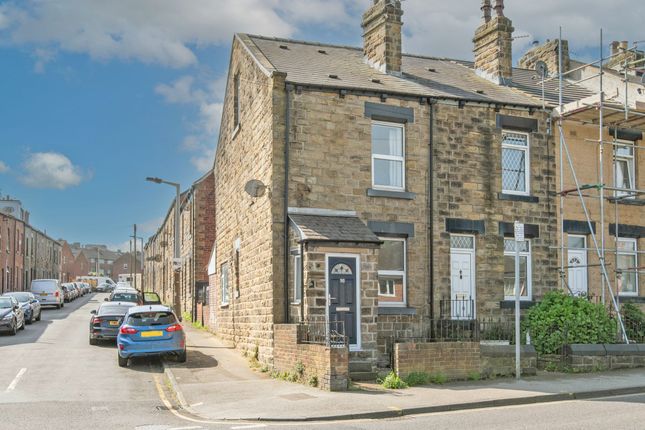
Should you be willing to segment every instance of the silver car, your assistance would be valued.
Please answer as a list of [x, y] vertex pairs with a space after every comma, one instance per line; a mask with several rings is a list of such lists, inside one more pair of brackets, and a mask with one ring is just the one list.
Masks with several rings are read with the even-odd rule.
[[40, 279], [36, 280], [33, 280], [31, 284], [31, 291], [40, 302], [42, 306], [54, 306], [59, 309], [64, 307], [64, 295], [60, 285], [56, 279]]

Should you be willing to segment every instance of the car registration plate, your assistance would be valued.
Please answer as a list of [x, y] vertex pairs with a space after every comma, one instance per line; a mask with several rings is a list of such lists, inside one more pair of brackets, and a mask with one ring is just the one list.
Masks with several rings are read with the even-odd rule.
[[141, 332], [141, 337], [146, 337], [144, 338], [153, 337], [160, 337], [164, 334], [163, 333], [162, 331], [145, 331]]
[[44, 292], [39, 294], [42, 296], [46, 296], [49, 294], [45, 292]]
[[109, 325], [112, 326], [118, 326], [118, 321], [109, 321]]

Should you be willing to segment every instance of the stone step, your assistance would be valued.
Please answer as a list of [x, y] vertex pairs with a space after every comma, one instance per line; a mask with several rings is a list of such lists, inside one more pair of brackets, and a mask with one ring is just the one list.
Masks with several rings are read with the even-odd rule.
[[350, 373], [357, 372], [372, 372], [373, 368], [372, 367], [372, 363], [368, 362], [356, 361], [350, 361], [349, 364], [349, 371]]
[[376, 380], [378, 376], [377, 372], [373, 372], [369, 371], [371, 372], [350, 372], [350, 379], [353, 381], [362, 381], [360, 382], [376, 381]]

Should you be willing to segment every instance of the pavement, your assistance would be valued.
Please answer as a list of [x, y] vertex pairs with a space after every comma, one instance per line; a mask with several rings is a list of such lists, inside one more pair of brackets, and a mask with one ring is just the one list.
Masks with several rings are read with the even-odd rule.
[[236, 350], [209, 333], [185, 324], [188, 344], [188, 361], [183, 364], [164, 360], [164, 371], [169, 385], [175, 393], [175, 401], [181, 409], [199, 419], [215, 421], [260, 421], [271, 422], [322, 421], [391, 418], [418, 414], [577, 400], [645, 393], [645, 372], [640, 369], [588, 374], [563, 374], [543, 373], [517, 381], [513, 379], [499, 379], [417, 387], [401, 390], [385, 390], [375, 384], [362, 384], [347, 392], [331, 393], [303, 385], [273, 379], [258, 369], [253, 371], [246, 359]]

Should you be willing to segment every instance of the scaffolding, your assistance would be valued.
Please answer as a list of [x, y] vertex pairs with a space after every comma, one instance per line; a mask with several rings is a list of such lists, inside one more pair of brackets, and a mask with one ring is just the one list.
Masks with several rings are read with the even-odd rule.
[[[638, 59], [638, 44], [645, 41], [635, 42], [631, 48], [624, 47], [605, 58], [603, 46], [603, 33], [600, 29], [599, 60], [565, 71], [563, 67], [562, 32], [561, 27], [558, 42], [558, 75], [547, 78], [543, 74], [541, 83], [558, 79], [557, 127], [559, 140], [559, 190], [556, 194], [559, 198], [559, 247], [560, 254], [559, 271], [561, 288], [574, 294], [567, 278], [568, 270], [577, 267], [599, 267], [601, 278], [601, 303], [607, 307], [607, 296], [618, 320], [622, 337], [625, 343], [630, 343], [620, 311], [620, 294], [623, 275], [634, 273], [638, 283], [638, 275], [645, 273], [645, 268], [638, 266], [638, 257], [634, 267], [621, 267], [619, 260], [620, 251], [619, 205], [624, 202], [637, 203], [639, 198], [645, 196], [645, 190], [638, 189], [635, 177], [635, 168], [631, 170], [630, 186], [626, 188], [618, 186], [616, 182], [617, 174], [613, 174], [612, 186], [608, 186], [605, 177], [604, 165], [607, 150], [611, 150], [613, 166], [616, 170], [616, 157], [620, 149], [631, 148], [635, 167], [638, 162], [638, 150], [645, 148], [637, 144], [637, 140], [629, 144], [618, 139], [619, 128], [635, 128], [645, 129], [645, 104], [636, 101], [633, 108], [629, 102], [630, 84], [638, 85], [630, 76], [630, 71], [643, 71], [645, 59]], [[574, 265], [565, 264], [565, 250], [578, 249], [565, 246], [564, 213], [566, 198], [575, 195], [582, 208], [593, 247], [584, 246], [586, 252], [595, 251], [599, 264]], [[581, 184], [563, 129], [564, 121], [578, 122], [584, 125], [598, 126], [598, 139], [584, 139], [585, 142], [597, 145], [598, 167], [596, 183]], [[621, 54], [625, 57], [619, 72], [625, 85], [625, 93], [621, 100], [618, 91], [608, 98], [604, 88], [605, 62], [614, 59]], [[595, 96], [564, 105], [564, 89], [595, 78], [599, 79], [598, 92]], [[608, 249], [605, 231], [606, 223], [606, 203], [614, 205], [614, 220], [613, 249]], [[598, 238], [594, 228], [594, 222], [587, 203], [589, 199], [598, 200], [600, 233]], [[578, 80], [571, 79], [573, 74], [591, 67], [598, 67], [598, 73]], [[567, 165], [575, 185], [565, 190], [565, 164]], [[605, 130], [613, 130], [613, 139], [607, 140]], [[607, 253], [613, 253], [615, 257], [613, 263], [607, 261]], [[644, 253], [636, 246], [631, 254], [638, 255]], [[613, 266], [613, 278], [609, 274], [609, 266]], [[630, 51], [636, 60], [630, 60]], [[645, 94], [645, 76], [642, 81]], [[541, 100], [545, 106], [544, 92]]]

